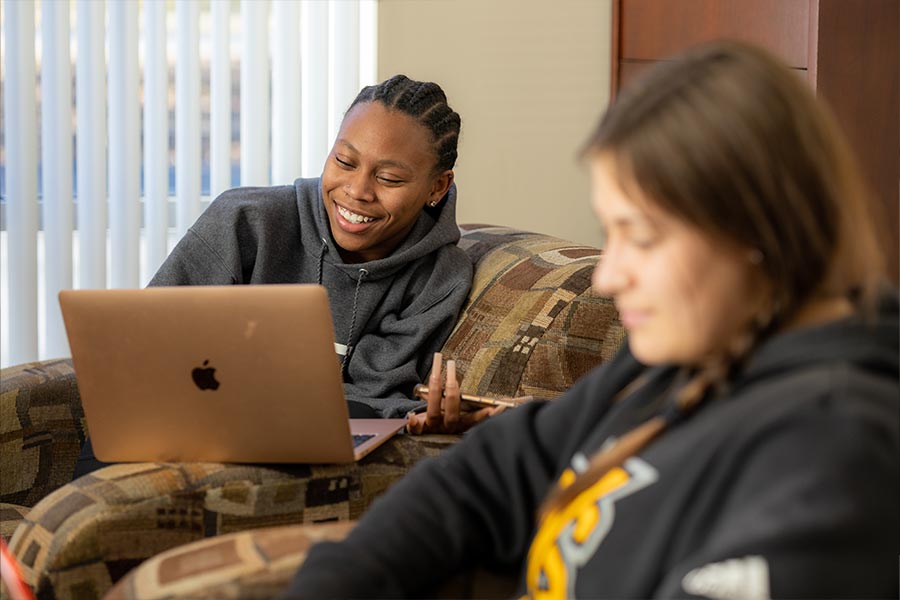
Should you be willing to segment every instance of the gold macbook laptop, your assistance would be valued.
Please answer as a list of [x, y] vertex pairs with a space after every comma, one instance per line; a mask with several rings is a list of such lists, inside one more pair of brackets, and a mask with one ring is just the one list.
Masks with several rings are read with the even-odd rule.
[[65, 290], [59, 294], [76, 376], [95, 455], [102, 461], [181, 461], [311, 463], [353, 462], [368, 454], [404, 426], [405, 419], [349, 419], [325, 288], [301, 284], [165, 287], [125, 290]]

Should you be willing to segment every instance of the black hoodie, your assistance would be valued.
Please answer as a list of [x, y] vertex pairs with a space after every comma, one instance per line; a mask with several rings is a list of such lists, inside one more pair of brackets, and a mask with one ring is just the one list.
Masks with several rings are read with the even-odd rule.
[[[898, 300], [892, 290], [875, 324], [856, 317], [781, 333], [761, 344], [725, 395], [705, 401], [697, 410], [537, 526], [535, 514], [553, 484], [583, 469], [586, 456], [669, 405], [675, 368], [645, 368], [625, 349], [612, 361], [586, 376], [558, 401], [515, 408], [475, 429], [454, 450], [421, 465], [377, 502], [344, 543], [316, 545], [298, 573], [288, 595], [300, 597], [392, 597], [420, 595], [464, 565], [479, 564], [519, 574], [520, 590], [536, 597], [680, 597], [693, 595], [712, 598], [825, 597], [896, 597], [898, 590], [898, 481], [900, 447], [898, 417]], [[616, 403], [612, 399], [638, 376], [646, 377], [646, 384]]]
[[472, 283], [472, 263], [456, 244], [461, 235], [455, 219], [456, 187], [454, 183], [437, 208], [425, 208], [402, 244], [387, 258], [362, 263], [344, 264], [333, 241], [321, 193], [321, 180], [299, 178], [293, 186], [233, 189], [219, 196], [186, 233], [151, 281], [149, 285], [196, 285], [321, 283], [328, 291], [338, 353], [344, 365], [344, 388], [347, 399], [369, 404], [383, 417], [400, 417], [421, 402], [409, 399], [414, 385], [426, 376], [432, 364], [432, 354], [440, 349], [454, 326]]

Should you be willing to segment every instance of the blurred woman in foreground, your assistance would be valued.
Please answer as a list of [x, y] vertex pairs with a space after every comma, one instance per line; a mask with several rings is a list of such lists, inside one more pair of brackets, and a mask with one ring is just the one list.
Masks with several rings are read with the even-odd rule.
[[606, 231], [605, 251], [593, 277], [596, 291], [613, 297], [629, 334], [625, 349], [554, 402], [527, 404], [486, 421], [449, 452], [416, 468], [369, 511], [344, 542], [316, 545], [297, 574], [288, 595], [300, 597], [421, 596], [458, 571], [476, 565], [519, 574], [520, 593], [535, 597], [661, 597], [694, 595], [724, 598], [896, 596], [898, 581], [898, 301], [896, 289], [886, 285], [874, 218], [849, 152], [830, 116], [799, 77], [764, 51], [742, 44], [722, 42], [693, 49], [657, 68], [618, 98], [589, 140], [585, 154], [591, 169], [594, 211]]

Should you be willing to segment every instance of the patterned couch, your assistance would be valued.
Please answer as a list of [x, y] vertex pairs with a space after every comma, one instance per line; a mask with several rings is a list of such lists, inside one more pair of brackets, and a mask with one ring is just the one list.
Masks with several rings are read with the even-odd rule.
[[[391, 484], [422, 458], [435, 455], [458, 438], [454, 436], [398, 436], [359, 463], [351, 465], [240, 465], [212, 463], [136, 463], [110, 466], [70, 482], [71, 474], [86, 431], [71, 361], [55, 360], [10, 367], [0, 373], [2, 392], [0, 408], [0, 522], [2, 533], [39, 598], [64, 597], [93, 598], [101, 596], [144, 560], [193, 541], [225, 535], [221, 540], [244, 539], [256, 548], [274, 548], [288, 557], [276, 562], [282, 569], [274, 580], [283, 584], [286, 568], [298, 563], [308, 534], [291, 533], [292, 528], [265, 529], [280, 525], [354, 520]], [[455, 359], [463, 391], [482, 395], [556, 397], [587, 371], [612, 356], [623, 341], [623, 332], [611, 301], [590, 293], [590, 275], [600, 253], [597, 249], [538, 234], [491, 226], [465, 225], [460, 243], [475, 265], [475, 280], [464, 311], [443, 350], [445, 357]], [[157, 588], [143, 597], [175, 597]], [[196, 559], [191, 567], [179, 568], [180, 578], [198, 568]], [[323, 536], [343, 529], [325, 526]]]

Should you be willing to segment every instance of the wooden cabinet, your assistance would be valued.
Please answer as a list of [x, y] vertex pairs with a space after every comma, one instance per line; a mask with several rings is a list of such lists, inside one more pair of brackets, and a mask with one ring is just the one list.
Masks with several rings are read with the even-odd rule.
[[735, 38], [761, 45], [773, 51], [805, 77], [820, 96], [829, 103], [855, 151], [870, 187], [883, 206], [889, 237], [885, 250], [891, 275], [896, 283], [900, 280], [900, 106], [900, 2], [896, 0], [613, 0], [612, 95], [646, 67], [696, 43], [724, 37]]

